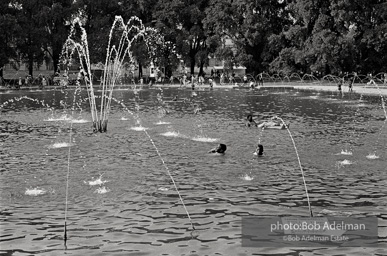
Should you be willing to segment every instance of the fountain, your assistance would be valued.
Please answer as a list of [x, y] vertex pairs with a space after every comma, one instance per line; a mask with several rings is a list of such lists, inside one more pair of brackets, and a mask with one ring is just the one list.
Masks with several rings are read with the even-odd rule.
[[[131, 48], [134, 42], [140, 38], [143, 39], [148, 49], [151, 59], [156, 60], [154, 53], [154, 49], [157, 44], [163, 44], [163, 38], [155, 29], [149, 28], [144, 26], [141, 20], [136, 17], [132, 17], [126, 24], [121, 16], [116, 16], [110, 31], [105, 63], [101, 83], [102, 91], [100, 109], [99, 113], [96, 103], [96, 98], [94, 90], [91, 68], [90, 55], [88, 47], [87, 35], [85, 30], [82, 26], [82, 21], [78, 18], [74, 19], [71, 28], [69, 36], [65, 43], [62, 53], [62, 63], [69, 69], [72, 63], [74, 53], [78, 54], [80, 66], [80, 72], [86, 85], [92, 116], [94, 132], [106, 132], [113, 90], [121, 76], [121, 71], [126, 62], [133, 62], [133, 58], [131, 54]], [[117, 33], [120, 33], [121, 37], [115, 38]]]
[[[378, 134], [376, 142], [379, 142], [381, 135], [384, 129], [385, 125], [387, 121], [387, 112], [385, 104], [384, 98], [379, 87], [377, 83], [374, 82], [373, 84], [375, 85], [379, 93], [381, 105], [384, 115], [384, 119], [383, 124], [380, 128]], [[366, 159], [379, 159], [379, 157], [376, 153], [376, 147], [377, 145], [375, 144], [373, 153], [369, 153], [366, 157], [368, 158]]]

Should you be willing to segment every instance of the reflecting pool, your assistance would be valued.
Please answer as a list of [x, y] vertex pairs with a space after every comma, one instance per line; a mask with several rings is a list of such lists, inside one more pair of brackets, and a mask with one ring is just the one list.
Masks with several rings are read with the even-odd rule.
[[[377, 216], [379, 221], [379, 240], [386, 242], [387, 198], [386, 163], [387, 145], [385, 118], [379, 97], [362, 97], [356, 94], [343, 97], [330, 93], [317, 93], [283, 89], [239, 90], [232, 89], [196, 90], [170, 88], [163, 90], [160, 103], [160, 88], [138, 90], [136, 98], [132, 90], [115, 90], [107, 133], [93, 133], [86, 92], [76, 95], [72, 91], [4, 92], [0, 94], [1, 115], [0, 122], [0, 252], [9, 255], [56, 255], [61, 254], [86, 255], [300, 255], [335, 255], [345, 253], [349, 255], [382, 254], [382, 248], [252, 248], [241, 247], [241, 216], [309, 216], [308, 207], [295, 149], [286, 130], [259, 129], [245, 126], [246, 115], [252, 114], [257, 123], [277, 115], [289, 123], [304, 171], [313, 213], [324, 215]], [[166, 166], [174, 179], [196, 230], [194, 236], [187, 215], [167, 171]], [[63, 245], [67, 178], [68, 176], [67, 251]], [[225, 155], [216, 156], [207, 152], [220, 143], [228, 145]], [[259, 141], [264, 147], [264, 157], [252, 155]]]

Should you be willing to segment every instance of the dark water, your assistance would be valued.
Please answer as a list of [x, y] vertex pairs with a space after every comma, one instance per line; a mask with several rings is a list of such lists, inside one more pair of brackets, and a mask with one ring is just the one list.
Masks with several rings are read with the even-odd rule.
[[[292, 90], [274, 90], [264, 91], [230, 90], [196, 91], [195, 97], [190, 90], [167, 89], [163, 90], [163, 103], [169, 113], [160, 119], [156, 95], [161, 90], [152, 89], [139, 91], [137, 102], [140, 106], [139, 117], [161, 155], [161, 160], [145, 132], [132, 129], [139, 126], [136, 119], [118, 104], [114, 103], [109, 120], [108, 132], [104, 134], [92, 134], [91, 119], [85, 92], [74, 98], [72, 91], [14, 92], [0, 94], [1, 115], [0, 122], [0, 255], [248, 255], [383, 255], [385, 248], [253, 248], [241, 247], [241, 216], [308, 216], [308, 207], [296, 154], [287, 130], [262, 130], [243, 126], [245, 117], [251, 113], [257, 122], [278, 114], [288, 123], [295, 141], [305, 175], [313, 212], [330, 215], [377, 216], [379, 221], [379, 244], [385, 246], [386, 239], [387, 200], [386, 161], [386, 128], [380, 97], [364, 97], [359, 101], [360, 95], [346, 95], [343, 99], [330, 93], [323, 94], [303, 93]], [[116, 90], [113, 97], [125, 104], [129, 110], [136, 113], [134, 93], [127, 90]], [[190, 222], [168, 175], [166, 166], [173, 176], [197, 231], [192, 238]], [[69, 175], [67, 226], [67, 251], [63, 244], [67, 171]], [[228, 148], [224, 156], [216, 156], [206, 153], [219, 143], [225, 143]], [[264, 146], [265, 157], [253, 157], [253, 152], [259, 139]], [[80, 121], [72, 124], [70, 141], [70, 122], [62, 119], [67, 116]], [[193, 103], [198, 104], [202, 110], [195, 116]], [[68, 166], [69, 147], [59, 147], [71, 142], [70, 163]], [[36, 101], [27, 99], [15, 100], [25, 94]], [[352, 151], [353, 155], [342, 155], [341, 151]], [[366, 158], [374, 153], [378, 159]]]

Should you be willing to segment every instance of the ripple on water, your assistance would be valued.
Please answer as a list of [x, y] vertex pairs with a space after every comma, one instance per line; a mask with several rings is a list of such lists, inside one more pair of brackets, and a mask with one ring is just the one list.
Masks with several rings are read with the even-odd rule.
[[72, 119], [71, 122], [77, 124], [87, 123], [91, 121], [84, 119]]
[[352, 213], [347, 211], [336, 211], [325, 209], [321, 210], [318, 214], [319, 215], [338, 216], [347, 216], [347, 217], [352, 215]]
[[173, 131], [169, 131], [161, 134], [162, 136], [171, 137], [182, 137], [182, 135], [178, 132]]
[[136, 131], [144, 131], [148, 129], [150, 129], [142, 126], [134, 126], [136, 127], [132, 127], [129, 129]]
[[73, 143], [62, 142], [58, 142], [53, 144], [47, 147], [51, 149], [61, 148], [70, 147], [76, 145]]
[[200, 142], [215, 142], [219, 140], [216, 138], [211, 138], [203, 136], [195, 136], [197, 137], [193, 137], [192, 140]]
[[160, 121], [155, 124], [157, 125], [167, 125], [172, 123], [164, 121]]
[[44, 121], [49, 122], [66, 121], [69, 121], [73, 119], [69, 116], [67, 115], [63, 115], [59, 117], [51, 117], [47, 119], [44, 119]]

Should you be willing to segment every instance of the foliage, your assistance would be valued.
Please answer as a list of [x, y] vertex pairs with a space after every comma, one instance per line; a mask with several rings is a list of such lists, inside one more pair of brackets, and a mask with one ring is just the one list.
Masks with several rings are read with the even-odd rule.
[[2, 77], [3, 66], [9, 63], [11, 59], [16, 59], [17, 55], [16, 48], [17, 33], [18, 35], [20, 28], [14, 24], [17, 24], [17, 19], [15, 15], [17, 9], [14, 8], [10, 6], [9, 7], [10, 1], [0, 1], [0, 32], [1, 36], [0, 45], [0, 77]]
[[207, 36], [203, 23], [206, 13], [205, 11], [208, 6], [208, 0], [159, 0], [154, 11], [154, 17], [156, 21], [156, 26], [161, 32], [165, 36], [166, 40], [173, 42], [176, 46], [177, 52], [183, 56], [183, 60], [189, 63], [191, 73], [193, 74], [196, 63], [198, 60], [202, 71], [202, 69], [206, 62], [206, 55], [204, 53], [209, 50], [206, 40]]
[[381, 67], [386, 68], [386, 42], [382, 39], [386, 32], [386, 16], [387, 11], [385, 1], [374, 1], [360, 0], [355, 2], [348, 0], [338, 0], [334, 1], [324, 0], [318, 1], [301, 0], [292, 2], [288, 6], [291, 14], [292, 24], [284, 29], [281, 33], [271, 37], [272, 52], [279, 52], [278, 57], [270, 64], [271, 72], [280, 71], [284, 73], [299, 72], [305, 73], [336, 74], [353, 71], [362, 72], [376, 72], [381, 71]]
[[116, 16], [121, 15], [126, 21], [132, 16], [138, 16], [147, 27], [157, 28], [164, 37], [152, 41], [152, 54], [142, 38], [135, 41], [131, 49], [139, 67], [147, 66], [151, 61], [155, 61], [169, 72], [177, 68], [180, 61], [190, 66], [191, 73], [197, 65], [201, 70], [208, 65], [210, 56], [222, 59], [227, 70], [236, 65], [243, 65], [248, 68], [248, 72], [299, 73], [337, 74], [354, 71], [361, 73], [378, 73], [387, 71], [387, 0], [203, 0], [22, 0], [2, 0], [0, 4], [0, 32], [2, 36], [0, 43], [0, 68], [12, 60], [23, 61], [29, 68], [29, 74], [33, 73], [33, 65], [41, 65], [45, 59], [51, 59], [56, 69], [63, 42], [68, 37], [70, 21], [75, 17], [80, 17], [87, 32], [92, 63], [104, 63], [109, 33]]
[[73, 12], [72, 0], [59, 0], [49, 1], [48, 0], [41, 2], [43, 4], [40, 10], [40, 14], [41, 26], [44, 27], [46, 36], [44, 38], [43, 44], [43, 48], [46, 54], [48, 54], [53, 61], [54, 72], [58, 71], [59, 64], [59, 60], [63, 45], [67, 37]]
[[[265, 69], [273, 57], [268, 50], [268, 39], [271, 34], [280, 32], [283, 26], [288, 23], [286, 7], [284, 1], [272, 0], [245, 0], [239, 1], [215, 0], [211, 0], [210, 7], [207, 11], [205, 22], [206, 29], [211, 30], [211, 36], [220, 41], [226, 38], [231, 39], [234, 44], [233, 55], [231, 57], [229, 51], [218, 51], [218, 53], [225, 53], [224, 57], [231, 61], [230, 57], [237, 63], [248, 67], [249, 71], [257, 71]], [[218, 47], [224, 48], [225, 44], [218, 44]]]

